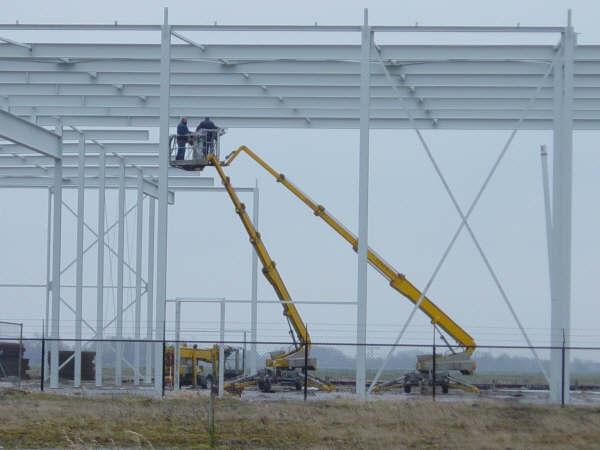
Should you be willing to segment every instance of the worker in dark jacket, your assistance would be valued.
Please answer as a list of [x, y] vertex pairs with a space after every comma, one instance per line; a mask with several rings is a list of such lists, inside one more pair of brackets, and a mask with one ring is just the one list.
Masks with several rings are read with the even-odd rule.
[[176, 157], [176, 160], [184, 160], [185, 156], [186, 143], [190, 141], [190, 132], [187, 125], [187, 117], [182, 117], [177, 127], [177, 141], [178, 149]]
[[205, 137], [203, 151], [205, 158], [209, 152], [214, 152], [214, 148], [217, 136], [217, 131], [209, 131], [212, 130], [216, 130], [219, 128], [211, 121], [210, 117], [206, 117], [197, 127], [195, 131], [200, 132], [204, 130], [210, 130], [205, 132]]

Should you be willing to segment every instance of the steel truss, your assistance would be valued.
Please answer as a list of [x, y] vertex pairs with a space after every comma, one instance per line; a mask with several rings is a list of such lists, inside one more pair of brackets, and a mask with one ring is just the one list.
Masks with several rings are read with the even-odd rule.
[[[106, 188], [119, 188], [119, 208], [117, 256], [120, 307], [123, 299], [123, 228], [126, 189], [137, 189], [136, 210], [142, 212], [144, 197], [148, 197], [150, 216], [148, 250], [154, 256], [154, 214], [158, 212], [156, 258], [148, 258], [146, 287], [141, 274], [142, 233], [137, 236], [135, 268], [135, 336], [140, 337], [140, 298], [147, 290], [147, 338], [160, 337], [164, 331], [166, 292], [167, 204], [174, 200], [172, 190], [212, 190], [209, 180], [170, 171], [167, 160], [169, 131], [183, 115], [194, 121], [209, 113], [224, 127], [360, 129], [359, 198], [359, 243], [357, 265], [357, 344], [366, 342], [369, 129], [415, 129], [425, 150], [462, 222], [453, 239], [464, 229], [469, 233], [505, 302], [527, 339], [525, 332], [497, 274], [467, 221], [480, 196], [467, 211], [462, 211], [419, 130], [426, 129], [504, 129], [513, 131], [479, 194], [483, 192], [518, 130], [553, 130], [554, 136], [552, 189], [548, 189], [548, 239], [551, 286], [552, 346], [569, 344], [570, 316], [572, 148], [573, 130], [600, 129], [600, 45], [578, 45], [570, 17], [565, 27], [438, 27], [370, 26], [366, 9], [362, 26], [210, 25], [171, 25], [165, 8], [163, 25], [0, 24], [0, 32], [51, 30], [151, 32], [160, 37], [160, 44], [99, 44], [24, 42], [0, 36], [0, 120], [0, 136], [10, 142], [0, 142], [0, 186], [51, 189], [54, 212], [61, 209], [63, 188], [78, 188], [78, 209], [70, 208], [78, 219], [77, 291], [74, 311], [78, 321], [77, 336], [81, 336], [81, 279], [84, 194], [86, 189], [99, 189], [100, 199], [97, 228], [87, 228], [96, 235], [99, 248], [106, 247], [104, 196]], [[386, 33], [483, 33], [556, 35], [554, 45], [382, 45], [377, 39]], [[360, 39], [360, 45], [204, 44], [188, 35], [198, 31], [216, 34], [235, 31], [353, 34]], [[51, 312], [47, 312], [51, 337], [59, 337], [61, 214], [49, 215], [49, 228], [53, 230], [48, 253], [48, 284], [52, 279]], [[553, 401], [569, 395], [560, 389], [560, 349], [551, 352], [550, 383]], [[100, 338], [105, 328], [103, 301], [104, 272], [98, 269], [96, 326], [86, 325]], [[365, 346], [358, 347], [356, 391], [365, 396]], [[145, 383], [153, 378], [158, 392], [163, 369], [158, 357], [153, 365], [147, 351]], [[251, 341], [256, 341], [256, 260], [253, 264]], [[429, 288], [453, 244], [452, 240], [430, 279]], [[258, 188], [249, 188], [254, 194], [254, 221], [258, 222]], [[56, 360], [51, 365], [51, 385], [58, 386]], [[133, 365], [137, 382], [140, 378], [138, 348]], [[159, 129], [159, 142], [148, 142], [152, 129]], [[104, 252], [98, 252], [97, 268], [104, 267]], [[95, 382], [102, 384], [101, 355]], [[122, 337], [122, 307], [117, 328]], [[152, 279], [156, 267], [156, 287]]]

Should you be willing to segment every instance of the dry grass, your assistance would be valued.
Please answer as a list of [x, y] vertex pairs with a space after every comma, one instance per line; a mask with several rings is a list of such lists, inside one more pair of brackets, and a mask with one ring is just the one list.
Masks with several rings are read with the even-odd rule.
[[[369, 448], [514, 449], [518, 448], [537, 449], [597, 448], [600, 444], [600, 408], [521, 406], [498, 402], [458, 403], [436, 403], [423, 399], [413, 401], [383, 400], [362, 403], [346, 400], [299, 402], [292, 401], [254, 402], [227, 399], [217, 402], [216, 411], [217, 434], [216, 448]], [[198, 396], [160, 400], [136, 397], [86, 398], [4, 391], [0, 393], [0, 446], [7, 448], [32, 448], [48, 447], [71, 448], [120, 447], [149, 448], [206, 448], [209, 442], [206, 430], [207, 414], [207, 398]]]

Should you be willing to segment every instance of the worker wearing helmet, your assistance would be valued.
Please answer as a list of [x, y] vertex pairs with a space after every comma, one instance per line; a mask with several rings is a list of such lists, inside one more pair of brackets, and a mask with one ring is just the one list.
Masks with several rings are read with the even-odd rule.
[[184, 160], [185, 158], [186, 143], [190, 140], [190, 132], [187, 125], [187, 117], [182, 117], [177, 127], [177, 141], [178, 149], [176, 157], [176, 160]]

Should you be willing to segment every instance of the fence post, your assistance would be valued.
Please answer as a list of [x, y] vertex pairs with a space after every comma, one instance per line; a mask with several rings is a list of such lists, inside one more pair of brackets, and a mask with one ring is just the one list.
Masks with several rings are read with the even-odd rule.
[[[307, 395], [308, 375], [308, 346], [305, 342], [304, 351], [304, 401], [308, 400], [307, 399]], [[307, 325], [306, 323], [305, 326], [305, 336], [308, 336]]]
[[43, 393], [44, 389], [45, 367], [45, 326], [43, 321], [42, 330], [42, 336], [41, 357], [41, 373], [40, 388]]
[[[215, 395], [214, 382], [210, 387], [209, 401], [208, 418], [209, 445], [211, 448], [214, 446], [215, 438], [214, 414], [214, 399]], [[214, 369], [213, 371], [213, 377], [214, 375]]]
[[436, 349], [435, 328], [435, 322], [433, 325], [433, 343], [432, 347], [433, 351], [432, 362], [432, 397], [433, 401], [435, 401], [436, 395]]
[[163, 326], [162, 347], [162, 375], [161, 386], [162, 396], [164, 399], [165, 393], [165, 379], [166, 367], [165, 360], [166, 338], [166, 327], [165, 322], [163, 322]]
[[[565, 341], [564, 328], [563, 331], [563, 336], [561, 352], [561, 406], [565, 406]], [[569, 390], [570, 388], [570, 381], [569, 383]]]
[[22, 370], [23, 350], [23, 334], [22, 327], [23, 329], [23, 325], [21, 322], [20, 327], [19, 349], [18, 360], [18, 389], [22, 388], [21, 387]]

